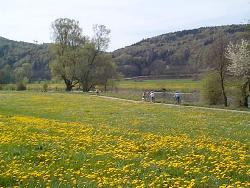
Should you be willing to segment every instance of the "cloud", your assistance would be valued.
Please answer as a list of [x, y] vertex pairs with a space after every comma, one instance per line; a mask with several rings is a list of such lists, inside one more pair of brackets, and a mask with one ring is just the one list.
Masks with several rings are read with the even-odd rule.
[[240, 23], [245, 22], [250, 18], [250, 0], [188, 0], [190, 1], [182, 0], [128, 0], [124, 1], [112, 0], [70, 0], [72, 1], [64, 0], [9, 0], [1, 2], [0, 30], [2, 36], [15, 40], [21, 40], [30, 42], [37, 40], [40, 42], [50, 42], [50, 28], [52, 21], [60, 17], [66, 17], [78, 20], [86, 35], [92, 35], [91, 29], [93, 24], [103, 24], [110, 28], [112, 32], [111, 46], [109, 50], [113, 50], [136, 42], [144, 38], [173, 31], [211, 25]]

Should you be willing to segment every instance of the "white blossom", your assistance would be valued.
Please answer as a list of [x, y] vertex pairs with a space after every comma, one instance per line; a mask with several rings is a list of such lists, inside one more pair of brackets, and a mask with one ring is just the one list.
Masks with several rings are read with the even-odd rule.
[[230, 42], [226, 49], [226, 53], [225, 54], [226, 58], [228, 58], [230, 63], [227, 69], [230, 72], [234, 75], [240, 77], [246, 78], [249, 79], [250, 77], [250, 59], [249, 42], [246, 40], [242, 39], [240, 43], [232, 44], [234, 43]]

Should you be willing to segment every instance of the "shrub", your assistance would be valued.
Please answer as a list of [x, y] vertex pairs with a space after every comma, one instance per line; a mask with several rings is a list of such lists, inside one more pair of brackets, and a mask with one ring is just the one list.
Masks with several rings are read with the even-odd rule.
[[202, 99], [205, 103], [210, 105], [214, 105], [218, 104], [222, 102], [222, 93], [220, 84], [220, 80], [219, 75], [213, 72], [211, 73], [209, 73], [204, 76], [203, 77], [202, 82], [202, 86], [201, 95]]
[[48, 84], [46, 83], [44, 83], [43, 86], [43, 91], [46, 92], [47, 92], [48, 88]]
[[22, 82], [20, 82], [16, 84], [16, 89], [17, 91], [21, 91], [26, 90], [26, 85]]
[[230, 92], [231, 96], [231, 105], [235, 107], [240, 107], [242, 103], [243, 99], [241, 90], [240, 86], [236, 86], [232, 88], [231, 88]]
[[5, 84], [7, 85], [3, 85], [3, 90], [14, 90], [12, 91], [16, 90], [16, 88], [15, 84]]

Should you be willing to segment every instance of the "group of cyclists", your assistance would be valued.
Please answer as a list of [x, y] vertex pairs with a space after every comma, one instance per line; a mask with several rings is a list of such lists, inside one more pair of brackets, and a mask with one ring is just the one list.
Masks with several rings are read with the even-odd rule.
[[[155, 101], [155, 92], [153, 91], [144, 91], [142, 95], [142, 100], [145, 101], [149, 101], [154, 103]], [[175, 92], [174, 96], [173, 96], [175, 100], [176, 104], [181, 104], [181, 94], [179, 92]]]

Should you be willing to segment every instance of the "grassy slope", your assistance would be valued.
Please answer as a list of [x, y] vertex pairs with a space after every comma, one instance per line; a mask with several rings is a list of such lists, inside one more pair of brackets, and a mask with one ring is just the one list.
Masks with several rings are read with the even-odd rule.
[[[180, 107], [170, 107], [145, 103], [137, 103], [117, 101], [79, 94], [38, 93], [26, 92], [0, 92], [0, 116], [0, 130], [2, 130], [0, 151], [0, 186], [24, 185], [32, 187], [37, 186], [55, 186], [71, 187], [73, 183], [81, 187], [85, 186], [96, 187], [94, 186], [123, 185], [130, 187], [140, 186], [145, 187], [167, 186], [179, 187], [180, 185], [193, 187], [194, 185], [201, 186], [235, 185], [247, 186], [248, 177], [247, 172], [249, 161], [248, 149], [249, 143], [249, 132], [250, 116], [246, 114], [196, 109], [184, 109]], [[68, 123], [56, 122], [52, 120], [68, 121]], [[47, 119], [39, 119], [35, 117], [42, 117]], [[17, 117], [22, 115], [31, 117]], [[77, 121], [82, 124], [73, 124]], [[21, 172], [19, 166], [22, 166]]]

